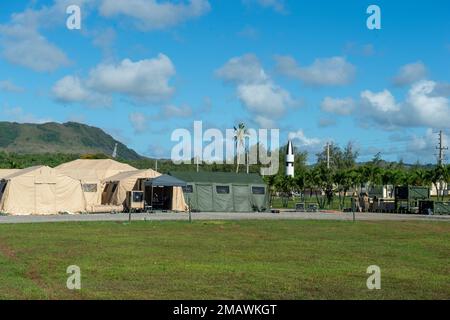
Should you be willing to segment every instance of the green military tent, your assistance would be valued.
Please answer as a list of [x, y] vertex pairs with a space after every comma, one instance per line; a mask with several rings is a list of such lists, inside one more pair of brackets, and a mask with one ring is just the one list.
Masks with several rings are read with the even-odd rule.
[[183, 189], [185, 200], [192, 211], [213, 212], [228, 212], [232, 211], [239, 212], [264, 211], [268, 209], [268, 200], [267, 187], [263, 179], [257, 174], [243, 174], [227, 172], [170, 172], [171, 175], [188, 183]]

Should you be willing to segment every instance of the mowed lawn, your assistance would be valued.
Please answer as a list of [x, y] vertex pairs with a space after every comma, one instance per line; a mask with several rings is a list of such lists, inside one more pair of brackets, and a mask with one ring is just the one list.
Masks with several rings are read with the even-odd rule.
[[[281, 221], [196, 221], [191, 224], [187, 222], [135, 222], [129, 223], [103, 222], [23, 224], [0, 225], [0, 298], [9, 299], [251, 299], [450, 299], [450, 222], [391, 222], [305, 221]], [[70, 264], [81, 267], [81, 290], [73, 291], [66, 289], [66, 269]], [[366, 270], [369, 265], [378, 265], [381, 269], [381, 290], [368, 290], [366, 286]]]

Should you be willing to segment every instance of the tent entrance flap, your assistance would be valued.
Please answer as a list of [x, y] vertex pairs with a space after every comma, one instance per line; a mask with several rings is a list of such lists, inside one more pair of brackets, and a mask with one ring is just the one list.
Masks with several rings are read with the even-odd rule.
[[145, 199], [146, 203], [151, 205], [153, 209], [158, 210], [172, 210], [172, 205], [173, 189], [172, 187], [154, 186], [156, 187], [147, 186], [145, 189]]
[[237, 212], [248, 212], [252, 211], [252, 209], [250, 199], [250, 193], [249, 186], [245, 185], [233, 185], [234, 201], [234, 210]]
[[212, 185], [204, 184], [197, 184], [197, 202], [199, 210], [207, 212], [208, 211], [214, 211], [213, 192], [213, 187]]
[[186, 182], [171, 176], [167, 175], [162, 175], [157, 177], [149, 179], [144, 182], [145, 190], [145, 195], [144, 195], [146, 203], [151, 206], [152, 209], [163, 210], [173, 210], [173, 204], [174, 188], [179, 187], [186, 187]]

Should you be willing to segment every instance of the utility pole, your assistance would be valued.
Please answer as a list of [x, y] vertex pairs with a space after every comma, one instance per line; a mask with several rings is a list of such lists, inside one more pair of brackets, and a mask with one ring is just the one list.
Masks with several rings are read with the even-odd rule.
[[199, 172], [199, 158], [197, 155], [196, 160], [196, 171]]
[[326, 145], [327, 151], [327, 169], [330, 169], [330, 145], [328, 141]]
[[158, 171], [158, 159], [155, 159], [155, 171]]
[[246, 173], [249, 174], [249, 153], [247, 149], [246, 152]]
[[445, 146], [444, 148], [443, 143], [443, 133], [441, 129], [439, 132], [439, 144], [436, 148], [438, 151], [439, 149], [438, 160], [438, 165], [440, 166], [443, 164], [444, 160], [444, 151], [449, 149]]

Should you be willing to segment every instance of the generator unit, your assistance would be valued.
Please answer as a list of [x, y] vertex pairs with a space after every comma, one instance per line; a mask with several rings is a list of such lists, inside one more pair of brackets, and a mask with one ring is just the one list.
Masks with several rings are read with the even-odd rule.
[[395, 206], [396, 212], [411, 213], [419, 213], [420, 210], [419, 205], [419, 201], [430, 200], [430, 187], [412, 186], [396, 186], [394, 191], [395, 197]]
[[129, 191], [127, 192], [126, 203], [126, 207], [127, 211], [134, 212], [140, 212], [144, 211], [144, 205], [145, 207], [144, 198], [144, 192], [142, 191]]

